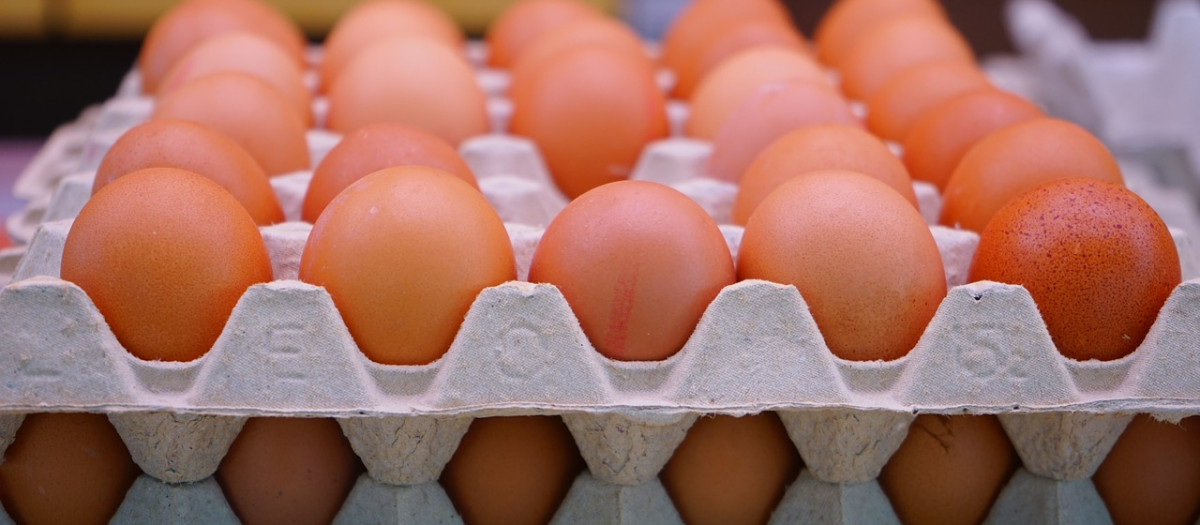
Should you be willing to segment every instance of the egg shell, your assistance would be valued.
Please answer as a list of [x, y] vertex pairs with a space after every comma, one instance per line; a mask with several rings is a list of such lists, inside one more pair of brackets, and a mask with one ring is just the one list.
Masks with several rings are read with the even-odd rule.
[[633, 30], [621, 21], [604, 17], [583, 17], [569, 22], [546, 32], [531, 43], [528, 48], [510, 68], [513, 77], [524, 76], [540, 62], [563, 50], [582, 45], [602, 45], [618, 49], [631, 56], [644, 57], [650, 67], [653, 67], [647, 54], [643, 42]]
[[892, 77], [911, 67], [937, 61], [957, 61], [969, 64], [974, 62], [973, 52], [961, 34], [946, 20], [926, 15], [914, 15], [892, 19], [869, 27], [847, 52], [846, 58], [838, 67], [842, 80], [842, 89], [851, 99], [868, 100]]
[[489, 26], [486, 33], [486, 41], [489, 48], [488, 65], [501, 68], [510, 68], [538, 37], [561, 25], [582, 18], [598, 16], [599, 12], [594, 7], [582, 2], [570, 0], [523, 0], [514, 3], [497, 17]]
[[724, 26], [742, 19], [772, 19], [786, 23], [790, 18], [785, 8], [776, 2], [758, 0], [748, 1], [706, 0], [691, 2], [685, 6], [673, 20], [663, 36], [660, 61], [664, 67], [676, 71], [708, 42], [712, 40], [712, 35]]
[[789, 21], [770, 16], [737, 18], [726, 21], [710, 35], [708, 40], [694, 51], [680, 64], [673, 70], [676, 76], [676, 83], [672, 92], [675, 97], [687, 100], [691, 98], [696, 88], [706, 76], [724, 61], [742, 51], [758, 47], [782, 47], [807, 52], [805, 41], [796, 28]]
[[944, 11], [939, 2], [927, 0], [837, 0], [831, 4], [818, 23], [813, 36], [819, 60], [824, 63], [834, 67], [839, 67], [845, 55], [853, 46], [856, 40], [872, 25], [900, 16], [911, 14], [924, 14], [937, 17], [945, 17]]
[[867, 128], [884, 139], [899, 142], [904, 140], [912, 127], [925, 112], [935, 107], [941, 102], [960, 94], [989, 87], [989, 82], [982, 72], [973, 64], [956, 61], [934, 62], [909, 68], [891, 77], [867, 101]]
[[1094, 477], [1096, 487], [1111, 513], [1113, 521], [1118, 524], [1150, 521], [1158, 523], [1194, 523], [1200, 516], [1200, 418], [1194, 417], [1185, 418], [1177, 423], [1156, 420], [1151, 416], [1143, 414], [1135, 417], [1123, 433]]

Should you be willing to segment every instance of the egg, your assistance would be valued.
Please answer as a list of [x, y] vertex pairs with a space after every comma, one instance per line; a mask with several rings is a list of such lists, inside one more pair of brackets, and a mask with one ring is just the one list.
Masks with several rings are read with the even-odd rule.
[[946, 283], [940, 254], [928, 227], [914, 207], [890, 187], [866, 175], [845, 171], [822, 171], [795, 178], [779, 186], [764, 199], [747, 221], [737, 260], [737, 279], [761, 279], [795, 286], [807, 304], [828, 347], [839, 358], [852, 361], [891, 360], [904, 356], [914, 347], [946, 294]]
[[827, 124], [840, 124], [861, 127], [860, 121], [853, 113], [847, 101], [835, 90], [823, 84], [800, 79], [764, 85], [747, 97], [727, 117], [714, 138], [712, 153], [708, 163], [708, 174], [714, 178], [736, 183], [759, 154], [778, 138], [793, 130], [812, 125]]
[[1042, 112], [1033, 104], [1015, 95], [996, 89], [983, 89], [958, 95], [941, 103], [923, 114], [913, 125], [903, 143], [903, 161], [913, 179], [931, 182], [943, 190], [960, 160], [973, 145], [991, 133], [1007, 126], [1042, 116]]
[[405, 165], [417, 165], [435, 168], [455, 176], [474, 187], [478, 188], [473, 172], [454, 147], [439, 137], [418, 129], [394, 123], [380, 123], [366, 126], [346, 135], [324, 158], [314, 171], [303, 204], [301, 218], [309, 222], [315, 222], [327, 205], [348, 186], [367, 175], [386, 168]]
[[159, 89], [160, 96], [173, 91], [187, 82], [221, 71], [238, 71], [252, 75], [271, 85], [290, 103], [306, 126], [312, 126], [311, 96], [304, 82], [302, 70], [286, 52], [275, 43], [263, 36], [251, 32], [235, 31], [214, 36], [197, 44], [170, 68]]
[[304, 36], [295, 25], [281, 13], [267, 3], [256, 0], [186, 0], [167, 11], [152, 25], [144, 41], [138, 57], [138, 68], [142, 75], [143, 88], [146, 93], [156, 93], [160, 83], [174, 63], [195, 45], [212, 36], [231, 31], [250, 31], [260, 34], [278, 44], [298, 66], [303, 66], [306, 41]]
[[1182, 419], [1178, 424], [1155, 420], [1150, 416], [1143, 414], [1135, 417], [1112, 448], [1092, 479], [1115, 524], [1120, 525], [1142, 523], [1175, 524], [1194, 524], [1200, 517], [1200, 417], [1193, 416]]
[[976, 143], [962, 158], [947, 183], [943, 195], [943, 204], [939, 220], [940, 224], [981, 232], [996, 212], [1010, 200], [1042, 183], [1057, 179], [1082, 177], [1123, 184], [1120, 169], [1112, 155], [1101, 141], [1079, 126], [1058, 119], [1036, 118], [995, 131]]
[[784, 24], [790, 23], [790, 15], [781, 3], [769, 0], [698, 0], [687, 3], [671, 22], [662, 39], [660, 63], [665, 67], [673, 71], [679, 71], [688, 60], [703, 47], [724, 27], [744, 19], [772, 19]]
[[596, 16], [579, 18], [556, 28], [547, 31], [530, 44], [518, 60], [514, 61], [511, 67], [511, 73], [514, 78], [528, 75], [530, 70], [536, 69], [541, 62], [564, 50], [578, 46], [591, 45], [602, 45], [618, 50], [630, 56], [645, 59], [648, 68], [654, 67], [640, 38], [624, 23], [605, 17]]
[[1074, 360], [1113, 360], [1132, 353], [1142, 341], [1172, 290], [1181, 282], [1180, 262], [1172, 237], [1160, 218], [1144, 201], [1118, 184], [1081, 178], [1054, 180], [1019, 196], [1000, 209], [982, 233], [969, 273], [969, 280], [990, 280], [1025, 286], [1033, 298], [1059, 352]]
[[104, 414], [66, 413], [27, 414], [0, 464], [0, 499], [8, 518], [20, 523], [106, 524], [116, 512], [140, 472], [115, 429]]
[[192, 361], [207, 352], [220, 334], [237, 301], [249, 286], [272, 280], [272, 268], [261, 236], [251, 216], [233, 196], [206, 177], [177, 168], [149, 168], [120, 176], [90, 198], [73, 223], [63, 246], [61, 277], [79, 286], [91, 298], [118, 340], [133, 355], [143, 360]]
[[921, 414], [913, 421], [906, 438], [881, 471], [878, 480], [902, 523], [961, 525], [982, 523], [992, 505], [1018, 465], [1016, 454], [997, 418], [991, 416]]
[[887, 184], [915, 208], [916, 200], [911, 181], [901, 163], [881, 141], [860, 128], [846, 125], [831, 124], [809, 126], [787, 133], [767, 146], [746, 170], [740, 181], [738, 192], [732, 209], [733, 221], [737, 224], [745, 224], [758, 205], [778, 186], [797, 176], [816, 171], [831, 170], [848, 170], [868, 175]]
[[934, 62], [913, 67], [892, 76], [867, 100], [867, 128], [885, 140], [902, 141], [918, 119], [941, 102], [960, 94], [990, 87], [989, 81], [975, 65], [957, 61]]
[[120, 176], [143, 169], [162, 167], [183, 169], [206, 177], [215, 182], [235, 197], [252, 217], [256, 224], [267, 225], [283, 221], [283, 212], [263, 170], [248, 153], [230, 138], [200, 124], [184, 120], [164, 118], [147, 121], [125, 132], [110, 148], [97, 168], [92, 190], [94, 195]]
[[444, 44], [456, 53], [463, 41], [462, 31], [449, 15], [433, 4], [419, 0], [370, 0], [356, 4], [340, 18], [331, 30], [324, 43], [324, 50], [319, 67], [322, 91], [327, 91], [349, 62], [370, 45], [384, 39], [398, 35], [425, 37]]
[[761, 46], [780, 47], [804, 51], [806, 43], [797, 30], [788, 21], [781, 21], [774, 17], [760, 17], [756, 18], [737, 18], [724, 24], [710, 35], [709, 39], [683, 60], [675, 71], [676, 81], [672, 95], [682, 99], [690, 99], [695, 89], [702, 80], [706, 76], [722, 62], [742, 51]]
[[600, 12], [592, 6], [577, 0], [520, 0], [513, 3], [501, 13], [487, 29], [486, 40], [489, 50], [488, 65], [500, 68], [509, 68], [519, 59], [520, 55], [542, 35], [560, 26], [583, 18], [599, 16]]
[[721, 63], [701, 82], [691, 100], [691, 113], [685, 124], [685, 134], [691, 137], [712, 140], [729, 114], [754, 92], [768, 84], [796, 79], [824, 83], [829, 81], [825, 72], [806, 54], [797, 50], [777, 47], [762, 47], [744, 51]]
[[598, 187], [568, 204], [548, 226], [533, 255], [528, 279], [532, 282], [553, 284], [562, 292], [592, 345], [607, 358], [624, 361], [650, 361], [666, 359], [683, 348], [707, 307], [723, 287], [735, 282], [732, 258], [717, 224], [700, 206], [672, 188], [651, 182], [625, 181]]
[[570, 432], [558, 416], [511, 416], [475, 419], [443, 471], [439, 481], [466, 524], [486, 524], [548, 523], [565, 497], [576, 477], [583, 471], [585, 466]]
[[301, 118], [279, 92], [256, 77], [240, 72], [225, 71], [212, 74], [188, 83], [158, 99], [152, 118], [176, 118], [198, 122], [230, 137], [246, 150], [271, 177], [309, 168], [310, 160], [306, 137], [306, 126]]
[[836, 68], [840, 66], [846, 55], [860, 36], [864, 34], [872, 25], [902, 16], [917, 14], [935, 17], [944, 17], [945, 13], [940, 3], [933, 0], [836, 0], [822, 16], [817, 25], [813, 36], [820, 61]]
[[330, 129], [347, 134], [370, 123], [396, 122], [426, 130], [455, 145], [468, 137], [485, 133], [489, 126], [485, 96], [465, 58], [439, 42], [425, 37], [401, 36], [381, 40], [367, 47], [348, 63], [330, 87], [328, 125]]
[[969, 64], [974, 63], [973, 52], [961, 34], [946, 20], [926, 15], [912, 15], [881, 22], [866, 29], [850, 48], [838, 69], [842, 77], [842, 90], [852, 99], [867, 100], [893, 76], [913, 66], [939, 61], [956, 61]]
[[248, 419], [219, 465], [215, 476], [230, 506], [241, 522], [248, 525], [282, 523], [331, 523], [364, 468], [335, 420], [326, 418], [255, 417]]
[[515, 78], [509, 92], [514, 105], [510, 127], [513, 134], [528, 137], [536, 143], [557, 186], [568, 198], [574, 198], [597, 186], [628, 178], [645, 144], [668, 135], [665, 101], [655, 81], [653, 72], [639, 59], [603, 46], [584, 46], [567, 50], [544, 61], [526, 76]]
[[697, 420], [660, 474], [660, 478], [685, 524], [767, 523], [772, 512], [781, 500], [787, 487], [799, 475], [801, 460], [783, 425], [775, 413], [765, 412], [756, 415], [737, 417], [724, 415], [706, 416]]
[[384, 364], [419, 365], [436, 361], [448, 350], [470, 306], [482, 289], [516, 279], [514, 254], [504, 225], [479, 191], [451, 174], [425, 166], [400, 166], [378, 171], [358, 180], [332, 200], [313, 226], [300, 262], [299, 280], [325, 287], [362, 352], [373, 361]]

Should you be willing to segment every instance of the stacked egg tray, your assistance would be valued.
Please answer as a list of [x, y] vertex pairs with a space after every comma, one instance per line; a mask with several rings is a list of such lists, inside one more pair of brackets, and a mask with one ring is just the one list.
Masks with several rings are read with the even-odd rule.
[[[941, 251], [950, 291], [911, 354], [891, 362], [850, 362], [832, 356], [797, 289], [763, 281], [744, 281], [722, 289], [679, 354], [660, 362], [617, 362], [596, 353], [558, 289], [517, 280], [481, 291], [447, 354], [428, 366], [374, 364], [360, 353], [326, 290], [296, 280], [298, 262], [311, 225], [292, 221], [262, 228], [276, 280], [247, 289], [209, 354], [187, 363], [142, 361], [124, 350], [83, 290], [58, 278], [62, 247], [74, 216], [90, 196], [92, 170], [108, 144], [147, 113], [133, 74], [120, 95], [57, 131], [13, 191], [33, 203], [7, 224], [15, 239], [29, 244], [0, 253], [0, 271], [15, 264], [13, 282], [0, 289], [0, 448], [10, 445], [25, 413], [79, 411], [106, 413], [142, 470], [113, 522], [237, 522], [212, 475], [248, 416], [335, 417], [366, 469], [342, 507], [336, 521], [442, 523], [460, 520], [437, 479], [474, 417], [549, 413], [563, 417], [587, 463], [554, 518], [559, 523], [677, 523], [681, 520], [657, 476], [693, 423], [704, 414], [739, 415], [775, 411], [806, 464], [771, 517], [777, 523], [886, 523], [898, 521], [876, 479], [917, 413], [996, 414], [1023, 461], [989, 513], [989, 523], [1104, 523], [1110, 518], [1090, 479], [1133, 415], [1144, 412], [1169, 421], [1200, 413], [1200, 279], [1187, 280], [1173, 291], [1143, 343], [1131, 356], [1107, 362], [1067, 360], [1056, 351], [1029, 293], [1018, 285], [964, 281], [978, 237], [972, 232], [930, 226]], [[459, 149], [509, 230], [522, 280], [543, 228], [566, 201], [554, 188], [532, 142], [499, 133], [467, 140]], [[737, 187], [702, 176], [711, 145], [677, 136], [648, 146], [632, 178], [662, 182], [688, 194], [725, 225]], [[271, 179], [288, 219], [295, 220], [311, 173], [301, 172]], [[308, 136], [315, 164], [339, 137], [315, 129]], [[917, 183], [923, 216], [937, 217], [937, 190]], [[1173, 229], [1187, 276], [1197, 275], [1185, 233]], [[498, 96], [491, 107], [497, 131], [503, 130], [507, 106]], [[742, 228], [722, 225], [731, 252], [736, 256]], [[686, 106], [672, 107], [675, 129], [686, 116]], [[502, 84], [502, 75], [483, 71], [480, 82]]]

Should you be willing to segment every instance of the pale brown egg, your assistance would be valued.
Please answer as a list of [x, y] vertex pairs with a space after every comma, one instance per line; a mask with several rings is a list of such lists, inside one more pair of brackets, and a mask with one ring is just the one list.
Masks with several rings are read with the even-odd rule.
[[1192, 525], [1200, 518], [1200, 417], [1193, 416], [1182, 419], [1178, 424], [1155, 420], [1149, 415], [1141, 414], [1134, 418], [1108, 454], [1092, 479], [1113, 520], [1116, 525], [1146, 523]]
[[903, 141], [912, 127], [924, 113], [956, 95], [987, 88], [991, 85], [982, 72], [973, 64], [956, 61], [934, 62], [913, 67], [894, 75], [887, 81], [866, 101], [867, 109], [866, 125], [871, 131], [885, 140]]
[[685, 523], [694, 524], [765, 523], [782, 498], [787, 487], [799, 475], [801, 459], [776, 413], [766, 412], [751, 416], [737, 417], [723, 415], [705, 416], [697, 420], [660, 474], [660, 479]]
[[397, 36], [423, 36], [442, 43], [455, 52], [459, 50], [464, 37], [462, 31], [450, 16], [434, 4], [420, 0], [370, 0], [356, 4], [339, 19], [324, 42], [324, 50], [319, 68], [321, 92], [326, 92], [349, 62], [372, 44], [384, 39]]
[[500, 68], [510, 68], [519, 58], [539, 37], [560, 26], [582, 18], [600, 16], [600, 12], [593, 6], [577, 0], [522, 0], [511, 3], [487, 29], [486, 40], [489, 48], [488, 65]]
[[945, 13], [940, 3], [934, 0], [836, 0], [820, 19], [813, 36], [820, 61], [836, 68], [840, 66], [845, 56], [860, 36], [864, 34], [870, 26], [896, 17], [914, 14], [921, 14], [937, 17], [944, 17]]
[[222, 71], [238, 71], [252, 75], [269, 84], [279, 92], [294, 108], [306, 127], [313, 123], [311, 94], [304, 83], [302, 71], [278, 44], [258, 34], [244, 31], [233, 31], [214, 36], [197, 44], [174, 64], [165, 77], [159, 89], [160, 96], [170, 93], [189, 81]]
[[711, 34], [706, 42], [688, 54], [675, 70], [676, 80], [672, 93], [677, 98], [690, 99], [696, 88], [704, 78], [724, 61], [742, 51], [762, 46], [780, 47], [807, 52], [805, 40], [789, 21], [781, 21], [774, 17], [758, 17], [756, 18], [742, 18], [723, 24], [718, 30]]
[[673, 20], [663, 36], [660, 61], [663, 66], [673, 71], [679, 71], [684, 63], [710, 40], [713, 34], [720, 31], [722, 27], [743, 19], [772, 19], [784, 24], [790, 23], [790, 16], [781, 3], [770, 0], [696, 0], [688, 3]]
[[182, 86], [158, 100], [152, 118], [176, 118], [198, 122], [232, 138], [252, 156], [270, 177], [309, 168], [310, 160], [306, 137], [306, 126], [301, 118], [277, 90], [255, 77], [241, 72], [223, 71], [197, 79]]
[[759, 279], [795, 286], [807, 304], [828, 347], [839, 358], [857, 361], [890, 360], [902, 357], [914, 347], [945, 296], [946, 284], [940, 253], [927, 225], [914, 207], [890, 187], [866, 175], [845, 171], [823, 171], [797, 177], [779, 186], [764, 199], [747, 221], [737, 261], [738, 280]]
[[907, 69], [921, 64], [939, 61], [957, 61], [969, 64], [974, 63], [973, 52], [961, 34], [946, 20], [926, 15], [914, 15], [889, 20], [870, 26], [847, 52], [838, 69], [842, 77], [842, 90], [852, 99], [867, 100], [893, 76]]
[[291, 57], [297, 66], [304, 66], [306, 41], [299, 29], [285, 16], [267, 3], [256, 0], [187, 0], [167, 11], [151, 27], [143, 43], [138, 59], [138, 68], [142, 75], [143, 90], [147, 93], [156, 93], [160, 83], [174, 63], [195, 45], [212, 36], [231, 31], [251, 31], [262, 35], [276, 43]]
[[59, 524], [106, 524], [117, 511], [130, 487], [140, 472], [117, 432], [104, 414], [64, 413], [27, 414], [0, 464], [0, 500], [8, 517], [18, 523]]
[[634, 31], [622, 22], [607, 17], [598, 16], [580, 18], [548, 31], [533, 41], [517, 60], [510, 67], [513, 78], [526, 76], [542, 62], [563, 51], [577, 46], [592, 45], [602, 45], [618, 50], [632, 57], [644, 58], [649, 69], [654, 67], [641, 40]]
[[205, 354], [217, 339], [238, 300], [250, 285], [272, 280], [272, 268], [260, 232], [245, 208], [228, 192], [208, 178], [178, 168], [150, 168], [123, 175], [92, 196], [76, 218], [64, 243], [61, 266], [61, 277], [79, 286], [91, 298], [118, 340], [133, 355], [144, 360], [191, 361]]
[[117, 140], [105, 155], [96, 171], [92, 192], [96, 193], [120, 176], [146, 168], [166, 167], [187, 170], [209, 178], [231, 193], [246, 208], [257, 225], [268, 225], [283, 221], [283, 213], [265, 172], [246, 151], [230, 138], [198, 123], [177, 119], [154, 119], [130, 129]]
[[362, 50], [342, 71], [329, 89], [328, 128], [346, 134], [371, 123], [396, 122], [426, 130], [455, 145], [466, 138], [488, 132], [489, 123], [486, 107], [486, 97], [466, 59], [437, 41], [417, 36], [385, 38]]
[[324, 158], [314, 171], [305, 196], [301, 214], [302, 220], [314, 223], [330, 202], [348, 186], [367, 175], [389, 167], [408, 165], [416, 165], [432, 167], [453, 175], [474, 187], [478, 188], [473, 172], [454, 147], [442, 139], [422, 130], [394, 123], [380, 123], [366, 126], [346, 135]]

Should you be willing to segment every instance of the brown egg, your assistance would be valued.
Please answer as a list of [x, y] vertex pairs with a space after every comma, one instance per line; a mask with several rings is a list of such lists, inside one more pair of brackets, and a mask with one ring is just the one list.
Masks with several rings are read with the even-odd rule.
[[821, 18], [814, 33], [814, 40], [820, 61], [833, 67], [840, 67], [846, 55], [856, 42], [872, 25], [905, 15], [921, 14], [936, 17], [945, 17], [944, 11], [939, 2], [931, 0], [836, 0]]
[[940, 253], [929, 229], [915, 208], [890, 187], [869, 176], [847, 171], [822, 171], [795, 178], [779, 186], [761, 202], [747, 222], [738, 257], [738, 279], [761, 279], [795, 286], [805, 300], [828, 347], [839, 358], [857, 361], [890, 360], [902, 357], [914, 347], [947, 292]]
[[187, 82], [221, 71], [238, 71], [252, 75], [271, 85], [291, 104], [306, 126], [312, 126], [311, 96], [304, 82], [302, 70], [286, 52], [270, 39], [255, 33], [240, 31], [233, 31], [214, 36], [197, 44], [174, 64], [165, 77], [159, 89], [159, 96], [172, 92]]
[[530, 282], [554, 284], [562, 292], [594, 347], [608, 358], [625, 361], [649, 361], [666, 359], [682, 349], [707, 307], [723, 287], [734, 283], [733, 260], [716, 223], [701, 207], [677, 191], [658, 183], [626, 181], [598, 187], [570, 203], [548, 226], [534, 254], [529, 275]]
[[973, 52], [961, 34], [946, 20], [926, 15], [913, 15], [894, 19], [870, 26], [847, 52], [844, 60], [838, 69], [842, 76], [842, 90], [852, 99], [867, 100], [893, 76], [913, 66], [938, 61], [957, 61], [969, 64], [974, 62]]
[[120, 176], [146, 168], [166, 167], [187, 170], [209, 178], [231, 193], [246, 208], [257, 225], [273, 224], [284, 220], [283, 212], [263, 170], [246, 151], [230, 138], [200, 124], [184, 120], [164, 118], [151, 120], [132, 128], [121, 136], [106, 153], [97, 169], [92, 194], [96, 193]]
[[390, 167], [408, 165], [428, 166], [449, 173], [478, 188], [477, 182], [471, 169], [459, 155], [456, 149], [441, 138], [421, 130], [394, 123], [380, 123], [366, 126], [346, 135], [324, 158], [314, 171], [306, 193], [301, 216], [303, 220], [314, 223], [329, 203], [347, 187], [368, 174]]
[[882, 142], [859, 127], [832, 124], [810, 126], [793, 131], [779, 138], [764, 149], [746, 170], [740, 181], [738, 193], [733, 206], [733, 219], [736, 224], [745, 224], [758, 205], [778, 186], [799, 175], [822, 170], [846, 170], [864, 174], [880, 180], [893, 189], [915, 208], [916, 200], [911, 181], [900, 162]]
[[248, 152], [271, 177], [309, 168], [310, 161], [306, 138], [306, 126], [290, 104], [274, 88], [255, 77], [244, 73], [227, 71], [212, 74], [188, 83], [157, 100], [153, 118], [176, 118], [194, 121], [208, 126], [232, 138]]
[[291, 57], [297, 66], [304, 66], [306, 41], [299, 29], [281, 13], [267, 3], [256, 0], [187, 0], [167, 11], [151, 27], [145, 39], [138, 58], [138, 67], [142, 75], [143, 88], [146, 93], [157, 93], [159, 84], [177, 60], [184, 55], [195, 45], [212, 36], [231, 31], [250, 31], [263, 35], [277, 44]]
[[712, 140], [730, 113], [754, 92], [766, 85], [777, 82], [795, 80], [807, 80], [823, 84], [829, 81], [825, 72], [806, 54], [797, 50], [777, 47], [763, 47], [748, 50], [728, 59], [712, 71], [700, 84], [691, 100], [691, 113], [685, 125], [685, 133], [689, 136], [702, 139]]
[[571, 199], [597, 186], [628, 178], [645, 145], [668, 134], [664, 99], [655, 82], [653, 73], [642, 60], [603, 46], [584, 46], [566, 50], [544, 61], [526, 76], [515, 78], [509, 94], [515, 106], [510, 126], [513, 134], [529, 137], [536, 143], [558, 188]]
[[448, 350], [470, 306], [481, 290], [516, 278], [514, 254], [504, 225], [480, 192], [453, 175], [425, 166], [400, 166], [378, 171], [358, 180], [331, 201], [314, 225], [301, 259], [299, 279], [327, 289], [358, 346], [369, 359], [383, 364], [420, 365], [436, 361]]
[[996, 89], [984, 89], [958, 95], [923, 113], [910, 130], [904, 142], [903, 160], [913, 179], [934, 183], [940, 189], [944, 189], [957, 164], [970, 148], [989, 134], [1006, 126], [1043, 116], [1042, 112], [1033, 104], [1015, 95]]
[[91, 198], [75, 220], [64, 244], [60, 275], [86, 291], [121, 344], [133, 355], [143, 360], [192, 361], [207, 352], [219, 336], [237, 301], [250, 285], [272, 280], [272, 269], [262, 238], [252, 218], [234, 197], [210, 179], [177, 168], [151, 168], [129, 173], [115, 180]]
[[834, 89], [824, 84], [805, 80], [793, 80], [765, 85], [747, 97], [727, 117], [713, 140], [713, 151], [708, 163], [708, 174], [719, 180], [738, 182], [757, 156], [773, 142], [791, 131], [808, 126], [824, 124], [842, 124], [861, 128], [862, 124], [854, 115], [847, 101]]
[[532, 42], [517, 60], [511, 66], [512, 77], [528, 76], [530, 70], [535, 70], [541, 62], [560, 52], [577, 46], [592, 45], [602, 45], [618, 50], [632, 57], [637, 57], [645, 60], [648, 68], [654, 67], [641, 40], [635, 32], [622, 22], [604, 16], [579, 18], [554, 29], [549, 30]]
[[347, 64], [330, 88], [328, 125], [331, 130], [347, 133], [372, 123], [396, 122], [426, 130], [455, 145], [468, 137], [485, 133], [489, 126], [485, 96], [465, 58], [437, 41], [417, 36], [401, 37], [380, 40], [358, 53], [357, 57]]
[[246, 525], [268, 524], [331, 523], [364, 468], [335, 420], [326, 418], [255, 417], [247, 421], [221, 462], [215, 476], [235, 514]]
[[475, 419], [443, 472], [439, 481], [466, 524], [536, 524], [549, 522], [565, 497], [575, 479], [586, 468], [572, 436], [558, 416], [519, 416], [515, 417], [494, 417]]
[[982, 416], [921, 414], [915, 418], [904, 441], [881, 471], [879, 482], [902, 523], [964, 525], [981, 523], [1018, 464], [1016, 454], [997, 418], [991, 415]]
[[486, 41], [489, 47], [488, 65], [500, 68], [509, 68], [519, 59], [520, 55], [541, 36], [560, 26], [582, 18], [600, 16], [599, 12], [592, 6], [577, 0], [522, 0], [511, 3], [489, 27], [486, 36]]
[[714, 34], [720, 32], [722, 28], [745, 19], [772, 19], [784, 24], [790, 24], [791, 17], [781, 3], [770, 0], [698, 0], [689, 3], [683, 8], [671, 23], [663, 37], [660, 62], [666, 68], [678, 72], [686, 62], [712, 39]]
[[921, 116], [944, 101], [963, 93], [988, 88], [991, 84], [981, 71], [973, 64], [957, 61], [927, 63], [910, 68], [894, 75], [877, 90], [867, 101], [867, 128], [885, 140], [902, 141], [912, 127]]
[[983, 232], [968, 275], [971, 281], [989, 280], [1022, 285], [1030, 292], [1060, 353], [1073, 360], [1115, 360], [1134, 351], [1144, 338], [1169, 294], [1182, 281], [1178, 255], [1171, 235], [1156, 213], [1136, 195], [1118, 184], [1088, 179], [1063, 179], [1046, 183], [1013, 199], [998, 211]]
[[1120, 168], [1103, 143], [1079, 126], [1058, 119], [1037, 118], [1006, 127], [988, 135], [973, 146], [961, 159], [945, 188], [939, 223], [978, 232], [982, 231], [994, 214], [1010, 200], [1045, 182], [1058, 179], [1082, 177], [1123, 184]]
[[106, 524], [117, 511], [128, 490], [140, 473], [120, 437], [104, 415], [76, 413], [27, 414], [0, 465], [0, 500], [8, 517], [18, 523], [61, 524]]
[[724, 24], [718, 30], [711, 34], [709, 40], [692, 52], [681, 62], [676, 70], [676, 81], [672, 94], [677, 98], [690, 99], [699, 83], [722, 62], [742, 51], [760, 46], [781, 47], [806, 52], [805, 40], [789, 21], [781, 21], [775, 17], [739, 18]]
[[443, 10], [431, 3], [419, 0], [370, 0], [356, 4], [340, 18], [325, 40], [324, 51], [319, 67], [322, 91], [327, 91], [343, 70], [359, 53], [378, 41], [399, 35], [425, 37], [443, 43], [452, 51], [458, 52], [463, 40], [462, 31], [454, 20]]
[[766, 412], [755, 415], [740, 417], [720, 415], [702, 417], [697, 420], [660, 474], [660, 478], [684, 522], [691, 524], [765, 523], [782, 498], [788, 485], [799, 475], [801, 459], [776, 413]]
[[1200, 518], [1200, 417], [1194, 416], [1182, 419], [1179, 424], [1157, 421], [1145, 414], [1135, 417], [1118, 440], [1092, 479], [1116, 525], [1146, 523], [1192, 525]]

